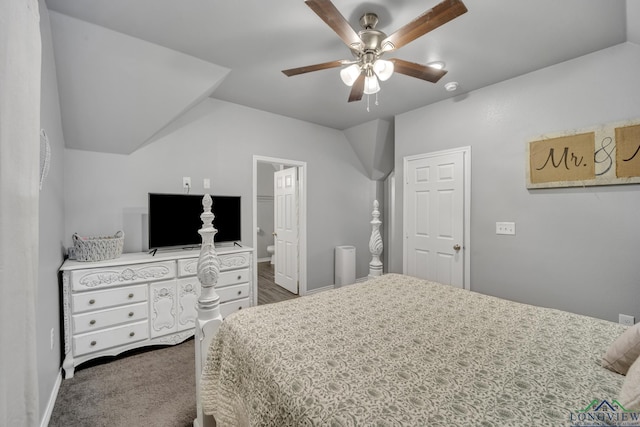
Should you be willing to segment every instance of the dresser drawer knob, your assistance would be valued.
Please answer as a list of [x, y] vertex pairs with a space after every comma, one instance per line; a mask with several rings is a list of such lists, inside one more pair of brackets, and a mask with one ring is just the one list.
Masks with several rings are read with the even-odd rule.
[[128, 298], [133, 298], [134, 296], [133, 292], [132, 294], [131, 292], [128, 296]]
[[238, 291], [238, 295], [241, 295], [242, 293], [242, 291]]
[[129, 336], [132, 337], [135, 335], [135, 332], [130, 332]]
[[239, 310], [243, 309], [242, 308], [241, 305], [238, 309]]
[[95, 300], [94, 299], [90, 299], [92, 300], [89, 300], [89, 304], [91, 305], [95, 304]]
[[237, 280], [239, 280], [243, 277], [240, 275], [239, 275], [237, 276]]
[[96, 320], [92, 320], [88, 323], [91, 325], [94, 325], [96, 322]]
[[94, 346], [98, 343], [95, 341], [91, 341], [90, 345], [93, 346]]
[[134, 312], [129, 312], [128, 316], [131, 317], [135, 316], [134, 315]]

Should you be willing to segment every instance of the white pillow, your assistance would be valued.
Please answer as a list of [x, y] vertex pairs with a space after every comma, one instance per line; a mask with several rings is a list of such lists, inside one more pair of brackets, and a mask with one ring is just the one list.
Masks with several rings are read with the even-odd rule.
[[622, 387], [621, 394], [619, 401], [626, 410], [640, 410], [640, 358], [638, 358], [632, 365], [628, 371]]
[[640, 323], [630, 327], [626, 330], [610, 345], [602, 359], [602, 366], [615, 372], [625, 375], [631, 366], [636, 360], [640, 354]]

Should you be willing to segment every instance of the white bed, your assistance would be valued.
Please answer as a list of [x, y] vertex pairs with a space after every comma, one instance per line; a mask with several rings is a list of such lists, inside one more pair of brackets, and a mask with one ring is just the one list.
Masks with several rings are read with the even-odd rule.
[[205, 201], [202, 251], [198, 271], [202, 286], [196, 334], [196, 364], [198, 411], [196, 426], [210, 425], [212, 413], [221, 427], [242, 425], [445, 426], [567, 425], [596, 399], [613, 401], [618, 395], [625, 377], [600, 366], [603, 353], [626, 328], [615, 323], [551, 309], [521, 304], [407, 276], [391, 274], [381, 276], [379, 224], [375, 209], [370, 247], [373, 255], [370, 281], [285, 302], [243, 310], [221, 321], [214, 288], [218, 267], [212, 242], [214, 233]]

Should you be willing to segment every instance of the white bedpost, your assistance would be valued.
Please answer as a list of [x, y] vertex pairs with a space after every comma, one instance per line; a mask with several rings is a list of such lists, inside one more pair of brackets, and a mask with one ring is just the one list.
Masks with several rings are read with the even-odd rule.
[[383, 269], [383, 265], [380, 259], [380, 256], [383, 250], [383, 244], [381, 235], [379, 229], [382, 222], [380, 220], [379, 204], [377, 200], [374, 200], [373, 205], [373, 210], [372, 214], [373, 218], [371, 222], [372, 226], [372, 231], [369, 243], [369, 249], [372, 255], [372, 259], [369, 265], [369, 273], [368, 277], [371, 278], [382, 275]]
[[197, 305], [197, 317], [195, 329], [195, 360], [197, 416], [193, 423], [195, 427], [203, 427], [215, 424], [212, 417], [204, 415], [201, 402], [200, 376], [207, 356], [208, 349], [217, 331], [223, 320], [219, 308], [219, 297], [215, 290], [219, 274], [220, 264], [214, 247], [214, 237], [217, 232], [213, 225], [214, 214], [211, 212], [212, 202], [210, 195], [206, 194], [203, 198], [203, 211], [201, 218], [203, 225], [199, 232], [202, 237], [202, 244], [197, 267], [197, 275], [201, 285], [201, 290]]

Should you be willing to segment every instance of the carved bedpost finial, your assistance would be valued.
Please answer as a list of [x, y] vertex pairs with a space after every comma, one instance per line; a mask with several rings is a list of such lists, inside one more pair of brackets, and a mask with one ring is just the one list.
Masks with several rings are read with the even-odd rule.
[[217, 308], [219, 297], [215, 291], [215, 287], [219, 276], [220, 265], [214, 245], [214, 237], [217, 232], [213, 225], [213, 221], [215, 217], [211, 210], [212, 204], [212, 199], [208, 193], [203, 198], [203, 211], [201, 218], [203, 224], [202, 228], [198, 231], [202, 238], [202, 245], [199, 257], [197, 269], [197, 276], [201, 284], [201, 294], [198, 303], [199, 309], [203, 310]]
[[372, 214], [373, 218], [371, 222], [372, 226], [372, 232], [369, 243], [369, 249], [372, 255], [372, 259], [369, 266], [370, 268], [368, 277], [370, 278], [382, 275], [383, 269], [383, 265], [380, 259], [380, 256], [383, 250], [383, 244], [381, 235], [379, 229], [382, 222], [379, 219], [380, 215], [379, 208], [379, 204], [377, 200], [374, 200], [373, 205], [373, 210]]

